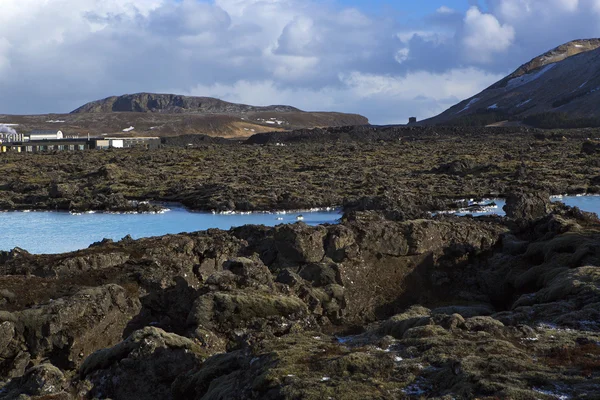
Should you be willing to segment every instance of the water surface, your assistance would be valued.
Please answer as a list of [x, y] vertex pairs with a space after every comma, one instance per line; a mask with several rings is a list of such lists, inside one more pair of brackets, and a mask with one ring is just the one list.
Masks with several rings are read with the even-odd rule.
[[[503, 208], [506, 203], [504, 199], [487, 199], [479, 202], [471, 201], [469, 203], [473, 210], [465, 209], [452, 213], [463, 216], [469, 214], [474, 216], [493, 215], [505, 216]], [[580, 195], [578, 196], [555, 196], [550, 199], [553, 201], [560, 201], [571, 207], [577, 207], [584, 211], [596, 213], [600, 215], [600, 195], [588, 195], [584, 196]], [[481, 209], [477, 209], [478, 204]]]
[[310, 225], [317, 225], [325, 223], [336, 223], [341, 216], [339, 210], [277, 214], [254, 213], [250, 214], [219, 214], [191, 212], [181, 207], [171, 207], [171, 211], [160, 214], [122, 214], [88, 213], [76, 215], [65, 212], [8, 212], [0, 213], [0, 250], [9, 250], [17, 246], [35, 254], [50, 254], [67, 252], [86, 248], [91, 244], [106, 238], [118, 240], [129, 234], [135, 239], [187, 232], [192, 232], [215, 228], [227, 230], [234, 227], [250, 224], [262, 224], [268, 226], [296, 222], [299, 215], [303, 216], [303, 222]]
[[[8, 212], [0, 213], [0, 250], [9, 250], [17, 246], [35, 254], [48, 253], [62, 253], [86, 248], [91, 244], [106, 238], [117, 241], [130, 234], [134, 239], [171, 234], [200, 231], [212, 228], [226, 229], [249, 224], [259, 224], [270, 226], [297, 222], [297, 217], [302, 214], [304, 222], [310, 225], [317, 225], [327, 223], [337, 223], [341, 216], [339, 210], [307, 212], [293, 212], [282, 214], [266, 214], [262, 213], [242, 214], [219, 214], [190, 212], [182, 207], [172, 207], [171, 211], [161, 214], [118, 214], [90, 213], [75, 215], [63, 212]], [[576, 206], [583, 210], [600, 214], [600, 196], [567, 196], [553, 198], [553, 201], [561, 201], [570, 206]], [[470, 214], [476, 216], [496, 214], [505, 215], [502, 208], [505, 204], [504, 199], [490, 199], [477, 203], [484, 208], [477, 210], [471, 209], [461, 210], [455, 214], [462, 215]]]

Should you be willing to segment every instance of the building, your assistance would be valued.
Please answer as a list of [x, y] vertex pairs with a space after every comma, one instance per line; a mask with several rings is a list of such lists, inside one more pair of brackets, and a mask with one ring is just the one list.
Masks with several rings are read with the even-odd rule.
[[25, 141], [30, 141], [51, 140], [59, 140], [64, 138], [63, 132], [59, 130], [35, 130], [26, 135]]
[[23, 141], [23, 135], [16, 132], [0, 132], [0, 143], [14, 142], [19, 141]]
[[109, 142], [107, 145], [104, 141], [103, 146], [98, 148], [134, 148], [155, 149], [159, 147], [161, 143], [161, 139], [158, 137], [107, 137], [102, 139]]
[[59, 139], [55, 140], [41, 140], [4, 143], [0, 144], [0, 152], [35, 153], [57, 151], [81, 151], [95, 148], [95, 143], [93, 140], [83, 139]]
[[[25, 153], [34, 153], [60, 151], [80, 151], [94, 149], [100, 150], [114, 148], [132, 148], [155, 149], [159, 147], [161, 143], [160, 137], [139, 137], [137, 138], [72, 138], [25, 140], [2, 143], [0, 141], [0, 153], [12, 152]], [[32, 136], [41, 138], [42, 134]]]
[[417, 118], [415, 117], [410, 117], [409, 120], [409, 124], [413, 124], [417, 123]]

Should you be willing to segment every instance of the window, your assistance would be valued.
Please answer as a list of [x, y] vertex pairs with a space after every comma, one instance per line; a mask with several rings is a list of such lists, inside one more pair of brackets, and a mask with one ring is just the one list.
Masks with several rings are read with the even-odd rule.
[[26, 149], [27, 152], [33, 152], [33, 146], [27, 146]]
[[78, 145], [78, 149], [80, 150], [84, 150], [85, 148], [85, 146], [83, 145]]
[[71, 151], [75, 150], [75, 145], [69, 145], [69, 150]]
[[49, 145], [47, 146], [49, 151], [51, 151], [55, 149], [55, 146], [53, 145]]
[[58, 145], [58, 150], [63, 151], [65, 150], [65, 146], [63, 145]]

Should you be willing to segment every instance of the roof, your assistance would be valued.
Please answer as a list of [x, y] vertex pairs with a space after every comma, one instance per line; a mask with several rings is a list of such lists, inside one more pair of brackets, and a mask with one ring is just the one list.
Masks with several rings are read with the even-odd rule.
[[59, 130], [34, 130], [29, 133], [31, 135], [54, 135], [60, 132], [63, 133]]
[[72, 139], [65, 139], [43, 140], [33, 140], [22, 142], [13, 142], [15, 143], [25, 145], [59, 145], [80, 144], [84, 144], [92, 141], [84, 138], [74, 138]]
[[103, 139], [112, 140], [147, 140], [160, 139], [160, 137], [103, 137]]

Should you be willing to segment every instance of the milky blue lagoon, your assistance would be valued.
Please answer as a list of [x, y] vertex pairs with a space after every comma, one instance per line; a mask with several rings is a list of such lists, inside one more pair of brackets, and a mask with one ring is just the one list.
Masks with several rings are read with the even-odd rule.
[[[78, 215], [62, 212], [0, 212], [0, 250], [9, 250], [17, 246], [35, 254], [47, 254], [68, 252], [86, 248], [91, 244], [106, 238], [117, 241], [129, 234], [135, 239], [170, 234], [199, 231], [214, 228], [227, 230], [234, 227], [250, 224], [259, 224], [270, 226], [297, 222], [298, 215], [304, 216], [303, 222], [312, 225], [328, 223], [337, 223], [341, 216], [339, 210], [307, 212], [293, 212], [282, 214], [253, 213], [249, 214], [219, 214], [191, 212], [181, 207], [171, 207], [170, 211], [160, 214], [125, 214], [87, 213]], [[600, 214], [600, 196], [566, 196], [552, 199], [563, 202], [570, 206], [576, 206], [583, 210]], [[458, 215], [470, 214], [477, 216], [495, 214], [504, 215], [502, 208], [505, 203], [503, 199], [493, 199], [482, 203], [496, 202], [496, 206], [477, 212], [462, 210]]]
[[[552, 201], [560, 201], [571, 207], [577, 207], [584, 211], [596, 213], [600, 215], [600, 196], [596, 195], [592, 195], [588, 196], [562, 196], [552, 197]], [[465, 215], [470, 214], [474, 216], [493, 215], [499, 215], [504, 216], [503, 206], [506, 204], [504, 199], [490, 199], [479, 202], [470, 202], [474, 205], [478, 204], [484, 209], [472, 211], [467, 209], [453, 213], [457, 215]]]
[[0, 250], [9, 250], [15, 247], [19, 247], [36, 254], [48, 254], [68, 252], [86, 248], [91, 244], [106, 238], [117, 241], [129, 234], [135, 239], [170, 234], [199, 231], [214, 228], [227, 230], [234, 227], [250, 224], [261, 224], [269, 226], [296, 222], [299, 215], [304, 217], [303, 222], [310, 225], [317, 225], [325, 223], [337, 223], [341, 217], [339, 210], [277, 214], [254, 213], [250, 214], [218, 214], [190, 212], [182, 207], [171, 207], [169, 211], [162, 214], [119, 214], [89, 213], [74, 215], [64, 212], [0, 212]]

